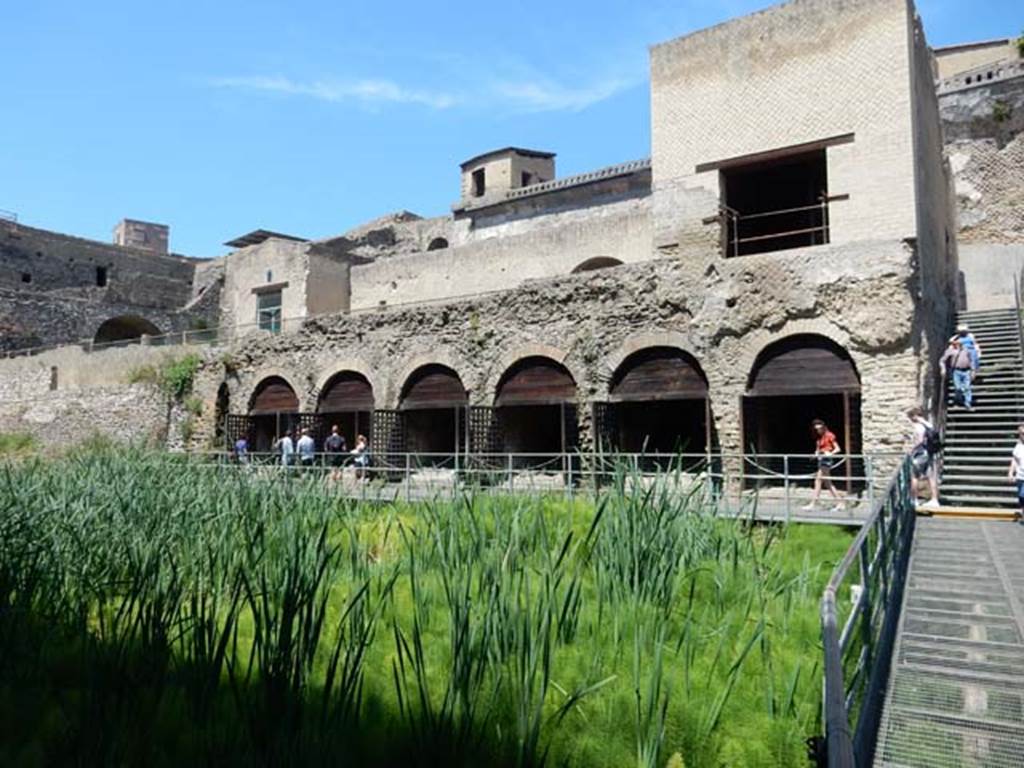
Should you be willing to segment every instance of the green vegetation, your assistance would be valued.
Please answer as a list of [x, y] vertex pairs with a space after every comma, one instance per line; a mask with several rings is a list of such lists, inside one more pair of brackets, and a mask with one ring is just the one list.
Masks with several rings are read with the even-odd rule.
[[699, 496], [683, 497], [668, 482], [641, 489], [626, 475], [596, 504], [541, 498], [469, 498], [437, 504], [372, 506], [341, 501], [315, 480], [259, 477], [158, 454], [129, 455], [108, 449], [49, 463], [32, 461], [0, 466], [0, 764], [148, 764], [424, 766], [796, 766], [804, 763], [802, 739], [819, 730], [820, 675], [817, 600], [830, 569], [849, 544], [850, 534], [826, 527], [757, 527], [708, 515]]
[[160, 366], [146, 365], [138, 366], [130, 371], [128, 375], [128, 383], [146, 383], [159, 387], [171, 400], [179, 402], [191, 393], [195, 375], [201, 364], [201, 359], [197, 354], [191, 353], [179, 358], [172, 358], [165, 361]]
[[38, 442], [34, 436], [30, 434], [18, 433], [0, 433], [0, 457], [14, 457], [25, 456], [33, 453], [38, 450]]
[[994, 102], [992, 113], [993, 120], [997, 123], [1003, 123], [1009, 120], [1012, 115], [1012, 107], [1006, 100], [999, 99]]

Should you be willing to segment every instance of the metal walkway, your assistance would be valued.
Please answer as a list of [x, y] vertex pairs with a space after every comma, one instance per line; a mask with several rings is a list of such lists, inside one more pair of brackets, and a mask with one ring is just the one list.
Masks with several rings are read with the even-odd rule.
[[888, 768], [1024, 768], [1024, 526], [1001, 522], [920, 518], [917, 522], [907, 581], [873, 765]]

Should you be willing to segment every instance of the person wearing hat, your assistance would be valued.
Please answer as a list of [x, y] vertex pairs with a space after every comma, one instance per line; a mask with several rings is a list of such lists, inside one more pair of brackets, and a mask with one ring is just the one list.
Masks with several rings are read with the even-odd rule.
[[959, 337], [953, 337], [940, 362], [947, 373], [952, 378], [955, 390], [955, 399], [964, 405], [968, 410], [972, 410], [972, 389], [971, 382], [973, 367], [971, 355], [964, 346]]
[[976, 339], [966, 323], [961, 323], [957, 325], [956, 333], [951, 340], [958, 339], [963, 347], [967, 351], [970, 356], [972, 365], [972, 373], [976, 374], [980, 365], [981, 349]]

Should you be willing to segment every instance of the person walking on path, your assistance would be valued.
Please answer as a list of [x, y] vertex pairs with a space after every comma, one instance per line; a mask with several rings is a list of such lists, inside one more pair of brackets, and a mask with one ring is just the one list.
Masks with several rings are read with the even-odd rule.
[[962, 403], [965, 408], [969, 411], [973, 410], [972, 383], [973, 364], [970, 354], [958, 337], [954, 337], [943, 356], [941, 362], [946, 372], [952, 376], [955, 392], [955, 400]]
[[939, 508], [939, 498], [935, 474], [937, 453], [941, 450], [940, 437], [933, 424], [926, 419], [924, 410], [918, 406], [906, 411], [913, 427], [910, 451], [914, 480], [915, 500], [920, 503], [919, 488], [921, 480], [926, 481], [930, 494], [929, 500], [919, 506], [926, 509]]
[[295, 444], [290, 434], [286, 431], [278, 440], [276, 446], [280, 456], [282, 468], [288, 469], [292, 465], [295, 452]]
[[234, 445], [234, 456], [237, 463], [244, 466], [249, 464], [248, 441], [245, 436], [241, 436], [236, 441]]
[[973, 373], [976, 374], [980, 365], [980, 361], [982, 353], [980, 345], [967, 324], [962, 323], [957, 326], [956, 333], [951, 340], [958, 339], [971, 358], [972, 368]]
[[364, 480], [368, 479], [368, 468], [370, 461], [370, 455], [368, 439], [363, 434], [357, 435], [355, 447], [350, 452], [354, 457], [354, 463], [356, 467], [356, 479]]
[[314, 439], [311, 435], [309, 429], [303, 429], [297, 445], [297, 451], [299, 456], [300, 464], [305, 470], [313, 467], [315, 463], [316, 444]]
[[332, 468], [330, 478], [332, 482], [336, 482], [340, 479], [345, 456], [347, 452], [347, 445], [344, 437], [340, 432], [339, 425], [333, 425], [330, 435], [325, 439], [323, 448], [328, 457], [329, 462]]
[[843, 508], [842, 500], [831, 478], [831, 471], [839, 462], [838, 455], [842, 451], [835, 436], [821, 419], [815, 419], [812, 423], [812, 428], [815, 438], [815, 455], [817, 459], [817, 471], [815, 475], [814, 490], [811, 502], [800, 509], [804, 511], [811, 511], [815, 509], [823, 487], [827, 486], [836, 503], [831, 512], [841, 512]]
[[1016, 484], [1017, 492], [1017, 503], [1018, 507], [1017, 514], [1018, 522], [1024, 524], [1024, 424], [1017, 427], [1017, 441], [1013, 450], [1008, 472], [1008, 479]]

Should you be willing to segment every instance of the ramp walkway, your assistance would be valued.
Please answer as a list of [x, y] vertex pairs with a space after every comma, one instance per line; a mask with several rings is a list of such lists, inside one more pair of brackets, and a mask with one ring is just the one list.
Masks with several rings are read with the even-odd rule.
[[1004, 522], [918, 518], [873, 764], [880, 768], [1013, 768], [1024, 766], [1024, 526]]

